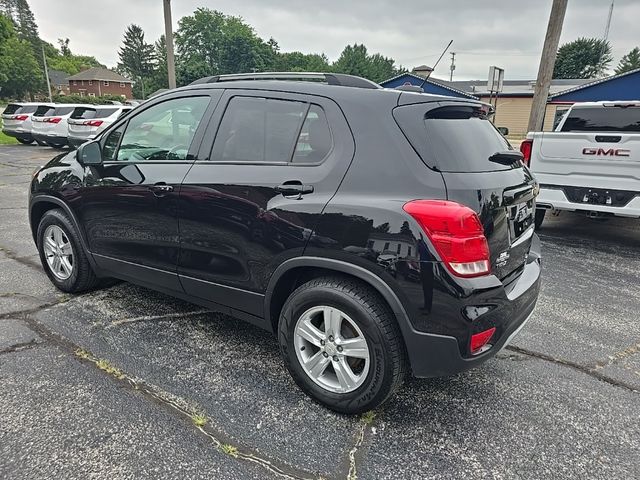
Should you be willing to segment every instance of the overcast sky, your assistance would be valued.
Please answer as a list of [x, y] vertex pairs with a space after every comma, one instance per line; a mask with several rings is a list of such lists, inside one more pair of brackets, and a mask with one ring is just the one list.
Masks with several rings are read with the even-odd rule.
[[[450, 39], [454, 40], [451, 50], [457, 53], [454, 79], [485, 79], [490, 65], [504, 67], [506, 79], [535, 79], [552, 0], [404, 0], [395, 2], [375, 0], [234, 0], [172, 0], [174, 29], [182, 16], [189, 15], [198, 7], [206, 7], [244, 18], [262, 38], [275, 37], [283, 51], [323, 52], [334, 61], [346, 44], [364, 43], [370, 51], [394, 58], [396, 62], [410, 69], [419, 64], [433, 65]], [[109, 67], [115, 66], [118, 60], [117, 53], [126, 26], [131, 23], [140, 24], [151, 43], [163, 33], [162, 0], [104, 0], [100, 2], [73, 0], [29, 0], [43, 39], [53, 43], [59, 38], [69, 38], [71, 51], [94, 56]], [[603, 37], [611, 0], [569, 0], [561, 43], [583, 36]], [[640, 0], [616, 0], [609, 38], [613, 46], [614, 66], [621, 56], [640, 44], [637, 21], [640, 17]], [[448, 54], [436, 69], [433, 77], [448, 78], [450, 59]]]

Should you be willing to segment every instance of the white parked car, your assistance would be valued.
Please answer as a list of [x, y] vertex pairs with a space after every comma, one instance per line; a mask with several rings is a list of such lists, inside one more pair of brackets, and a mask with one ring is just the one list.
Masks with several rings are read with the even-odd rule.
[[99, 133], [109, 126], [119, 118], [135, 107], [129, 106], [103, 105], [77, 107], [68, 120], [68, 143], [72, 148], [76, 148], [80, 145], [94, 138]]
[[537, 201], [536, 226], [540, 226], [548, 209], [556, 213], [563, 211], [579, 211], [593, 217], [605, 215], [640, 217], [640, 101], [610, 101], [574, 104], [563, 118], [554, 132], [530, 132], [520, 148], [530, 169], [539, 181], [540, 191]]
[[68, 120], [76, 108], [87, 107], [91, 107], [90, 105], [76, 104], [57, 104], [53, 110], [45, 115], [33, 115], [32, 137], [39, 143], [43, 143], [55, 148], [62, 148], [68, 144]]
[[20, 143], [27, 144], [33, 143], [34, 139], [32, 135], [32, 116], [38, 111], [53, 109], [54, 104], [34, 103], [9, 103], [2, 114], [3, 126], [2, 131], [7, 135], [16, 138]]

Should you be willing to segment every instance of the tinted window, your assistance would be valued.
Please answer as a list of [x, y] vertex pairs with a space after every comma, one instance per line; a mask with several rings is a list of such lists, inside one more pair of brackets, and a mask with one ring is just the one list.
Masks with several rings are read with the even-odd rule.
[[73, 112], [76, 107], [72, 106], [59, 106], [55, 108], [53, 115], [57, 115], [61, 116], [69, 114]]
[[20, 108], [17, 112], [19, 114], [31, 114], [35, 112], [36, 112], [39, 107], [35, 105], [28, 105]]
[[289, 162], [292, 157], [302, 122], [308, 109], [308, 104], [301, 102], [249, 97], [235, 97], [229, 102], [216, 137], [211, 160], [218, 161], [243, 162]]
[[119, 127], [115, 130], [111, 132], [105, 140], [102, 149], [102, 155], [104, 160], [116, 160], [116, 153], [122, 134], [124, 130], [124, 125]]
[[53, 115], [55, 110], [55, 108], [50, 106], [46, 106], [42, 105], [44, 106], [38, 106], [35, 111], [34, 116], [38, 117], [49, 116]]
[[117, 108], [96, 108], [96, 111], [95, 118], [105, 118], [110, 116], [118, 110]]
[[604, 132], [608, 131], [629, 132], [640, 132], [640, 107], [599, 107], [586, 108], [572, 108], [561, 130], [567, 132], [591, 131]]
[[8, 104], [3, 113], [4, 114], [9, 115], [16, 114], [21, 107], [20, 105], [16, 104]]
[[302, 127], [297, 142], [293, 159], [293, 163], [316, 163], [322, 161], [329, 153], [333, 146], [331, 133], [329, 127], [325, 114], [321, 107], [315, 105], [311, 105]]
[[439, 108], [425, 112], [425, 106], [420, 104], [394, 109], [394, 117], [410, 142], [428, 166], [446, 172], [475, 172], [500, 170], [513, 168], [509, 166], [503, 165], [487, 160], [495, 153], [511, 149], [509, 144], [488, 119], [481, 107], [465, 105]]
[[190, 97], [170, 100], [155, 105], [139, 113], [131, 118], [126, 127], [116, 159], [124, 161], [159, 160], [181, 160], [186, 159], [191, 143], [209, 102], [208, 97]]
[[75, 119], [91, 119], [95, 117], [96, 113], [96, 109], [87, 107], [77, 107], [72, 113], [70, 118]]

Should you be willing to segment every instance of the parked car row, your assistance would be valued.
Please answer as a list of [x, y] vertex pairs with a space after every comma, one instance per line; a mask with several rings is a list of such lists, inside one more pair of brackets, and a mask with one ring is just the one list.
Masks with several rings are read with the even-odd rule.
[[85, 142], [92, 139], [103, 130], [134, 107], [129, 105], [101, 105], [36, 103], [12, 103], [7, 106], [2, 115], [3, 125], [3, 131], [6, 135], [16, 138], [21, 144], [30, 144], [35, 142], [42, 146], [49, 146], [60, 149], [68, 146], [75, 148]]

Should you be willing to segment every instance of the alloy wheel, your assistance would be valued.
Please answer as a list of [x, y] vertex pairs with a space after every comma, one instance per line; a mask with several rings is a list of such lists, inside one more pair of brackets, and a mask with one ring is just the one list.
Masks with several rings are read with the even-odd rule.
[[62, 228], [56, 225], [49, 225], [44, 232], [43, 241], [43, 246], [47, 263], [50, 270], [57, 279], [62, 280], [66, 280], [73, 274], [74, 261], [73, 248], [68, 237]]

